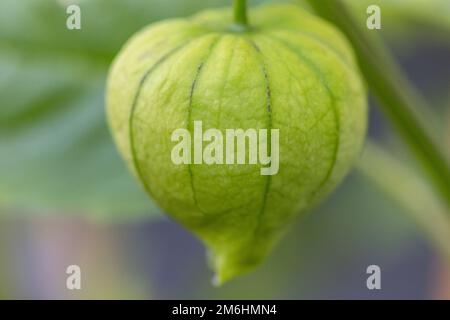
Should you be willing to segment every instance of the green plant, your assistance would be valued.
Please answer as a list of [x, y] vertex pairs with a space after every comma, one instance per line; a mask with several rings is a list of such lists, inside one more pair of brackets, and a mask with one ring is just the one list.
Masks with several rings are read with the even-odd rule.
[[[40, 213], [59, 215], [72, 214], [90, 218], [101, 217], [109, 222], [132, 221], [137, 215], [147, 220], [159, 216], [157, 209], [130, 177], [116, 153], [107, 128], [102, 110], [105, 78], [108, 66], [125, 40], [148, 23], [171, 17], [186, 16], [205, 8], [229, 4], [229, 0], [132, 0], [91, 0], [82, 2], [83, 18], [83, 32], [71, 32], [64, 29], [66, 14], [59, 1], [37, 0], [2, 0], [0, 4], [0, 93], [2, 100], [0, 116], [0, 215], [4, 217], [2, 226], [9, 228], [10, 217], [25, 212], [40, 217]], [[392, 157], [400, 151], [387, 147], [385, 141], [377, 141], [384, 151], [381, 156], [374, 152], [380, 148], [370, 148], [360, 162], [356, 175], [362, 172], [402, 204], [431, 236], [438, 248], [449, 248], [444, 220], [433, 213], [448, 214], [448, 207], [432, 203], [429, 196], [436, 197], [432, 190], [423, 195], [423, 187], [431, 183], [419, 176], [420, 183], [413, 183], [410, 189], [399, 183], [412, 174], [418, 175], [418, 170], [398, 170], [409, 159]], [[450, 6], [448, 0], [379, 0], [383, 15], [383, 36], [387, 36], [388, 44], [406, 43], [409, 48], [422, 44], [417, 38], [418, 33], [436, 37], [443, 46], [449, 39], [448, 34]], [[371, 42], [375, 32], [350, 32], [365, 26], [367, 4], [372, 4], [371, 0], [345, 0], [346, 7], [339, 1], [315, 1], [317, 13], [337, 24], [351, 41], [362, 67], [367, 49], [362, 50], [360, 46]], [[328, 209], [336, 220], [328, 220], [328, 229], [321, 224], [311, 233], [349, 232], [354, 233], [350, 241], [357, 239], [367, 230], [353, 226], [349, 229], [346, 221], [356, 217], [344, 215], [347, 210], [365, 213], [395, 234], [400, 232], [386, 217], [393, 212], [384, 207], [380, 209], [384, 216], [370, 205], [370, 201], [380, 201], [368, 193], [359, 207], [344, 197], [339, 197], [342, 206], [347, 205], [346, 209], [338, 209], [333, 201], [326, 202], [332, 206]], [[384, 59], [379, 57], [371, 59], [372, 65], [387, 73], [377, 80], [363, 69], [370, 87], [376, 81], [396, 88], [403, 93], [414, 91], [408, 83], [406, 91], [396, 83], [396, 76], [389, 80], [391, 68], [384, 67]], [[295, 257], [305, 258], [301, 253], [310, 249], [304, 243], [308, 238], [292, 238], [283, 250], [290, 246], [299, 252]], [[392, 168], [386, 168], [383, 153], [397, 162]], [[326, 15], [325, 6], [336, 8], [333, 15]], [[431, 138], [434, 150], [442, 146], [441, 142]], [[392, 240], [383, 234], [384, 247]], [[382, 103], [386, 111], [394, 101]], [[12, 248], [2, 248], [6, 258]], [[416, 105], [416, 99], [408, 98], [408, 104]], [[428, 131], [430, 124], [422, 120], [420, 127], [426, 126]], [[305, 1], [298, 0], [293, 2], [303, 5]], [[277, 277], [270, 277], [270, 281], [278, 281]], [[256, 4], [263, 1], [254, 0], [250, 4]], [[393, 245], [389, 249], [400, 250]], [[426, 107], [419, 108], [420, 114]]]
[[[236, 0], [233, 17], [230, 9], [201, 13], [190, 19], [169, 20], [149, 27], [132, 38], [118, 56], [110, 72], [107, 97], [109, 120], [119, 148], [129, 165], [152, 198], [169, 214], [203, 240], [211, 250], [212, 262], [219, 284], [256, 266], [265, 258], [294, 216], [304, 212], [333, 190], [350, 168], [360, 151], [366, 130], [366, 95], [350, 46], [337, 30], [298, 7], [289, 5], [266, 6], [252, 11], [249, 24], [247, 20], [245, 1]], [[278, 174], [265, 176], [260, 174], [261, 165], [207, 164], [175, 164], [170, 160], [174, 145], [171, 140], [173, 132], [182, 128], [195, 135], [194, 121], [202, 121], [205, 130], [214, 128], [224, 133], [229, 129], [279, 129], [279, 147], [280, 161]], [[188, 146], [190, 154], [196, 151], [195, 146]]]

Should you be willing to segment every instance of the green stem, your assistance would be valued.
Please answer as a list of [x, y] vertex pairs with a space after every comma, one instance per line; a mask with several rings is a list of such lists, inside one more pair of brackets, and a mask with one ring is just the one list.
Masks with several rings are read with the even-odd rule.
[[234, 22], [239, 25], [244, 26], [248, 26], [247, 11], [247, 1], [245, 0], [233, 0], [234, 18]]
[[430, 181], [450, 208], [450, 168], [447, 155], [442, 152], [438, 142], [431, 132], [433, 130], [424, 115], [430, 109], [416, 92], [413, 87], [399, 69], [393, 58], [377, 35], [375, 31], [366, 29], [364, 25], [358, 24], [341, 0], [307, 0], [319, 15], [338, 26], [351, 42], [354, 48], [361, 69], [380, 105], [405, 141], [421, 163]]

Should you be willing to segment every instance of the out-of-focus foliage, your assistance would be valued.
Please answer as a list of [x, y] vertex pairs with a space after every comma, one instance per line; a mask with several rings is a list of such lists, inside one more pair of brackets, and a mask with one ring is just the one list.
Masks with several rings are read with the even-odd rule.
[[[421, 225], [423, 229], [440, 250], [450, 258], [450, 248], [448, 245], [450, 242], [450, 220], [448, 219], [446, 206], [419, 174], [412, 170], [407, 163], [398, 161], [391, 155], [375, 144], [369, 142], [366, 146], [365, 151], [358, 165], [359, 171], [405, 209], [415, 221]], [[411, 198], [412, 193], [421, 196]]]

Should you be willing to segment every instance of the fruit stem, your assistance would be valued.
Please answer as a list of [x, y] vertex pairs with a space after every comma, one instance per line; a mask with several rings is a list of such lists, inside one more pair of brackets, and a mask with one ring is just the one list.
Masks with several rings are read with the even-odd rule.
[[247, 0], [233, 0], [234, 17], [234, 21], [237, 25], [246, 27], [248, 26], [247, 11]]

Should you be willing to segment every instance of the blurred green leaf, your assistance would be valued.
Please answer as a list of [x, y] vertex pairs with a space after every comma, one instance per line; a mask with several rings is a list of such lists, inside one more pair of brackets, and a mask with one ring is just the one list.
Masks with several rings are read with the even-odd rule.
[[450, 221], [448, 218], [448, 211], [445, 205], [433, 191], [430, 185], [427, 184], [425, 179], [404, 161], [398, 161], [390, 152], [371, 142], [367, 142], [363, 155], [357, 166], [359, 172], [367, 178], [405, 209], [428, 236], [432, 243], [450, 260]]

